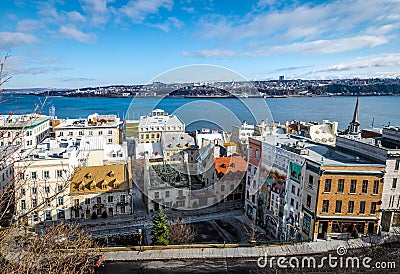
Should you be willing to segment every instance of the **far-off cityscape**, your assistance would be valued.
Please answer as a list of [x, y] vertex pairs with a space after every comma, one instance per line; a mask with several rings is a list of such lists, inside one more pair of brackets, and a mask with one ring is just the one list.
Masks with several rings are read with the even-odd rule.
[[375, 1], [247, 1], [231, 3], [227, 1], [119, 0], [28, 1], [6, 0], [0, 12], [0, 267], [4, 273], [335, 273], [398, 273], [400, 268], [400, 105], [399, 1]]

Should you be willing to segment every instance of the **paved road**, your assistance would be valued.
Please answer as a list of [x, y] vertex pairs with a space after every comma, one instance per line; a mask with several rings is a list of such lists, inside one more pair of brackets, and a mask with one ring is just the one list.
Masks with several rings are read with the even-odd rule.
[[[112, 262], [106, 263], [105, 267], [100, 272], [101, 274], [122, 273], [269, 273], [264, 269], [262, 269], [257, 266], [257, 259], [253, 258], [246, 258], [242, 259], [219, 259], [211, 260], [207, 259], [201, 260], [179, 260], [157, 261], [120, 262]], [[274, 271], [270, 273], [276, 273]]]

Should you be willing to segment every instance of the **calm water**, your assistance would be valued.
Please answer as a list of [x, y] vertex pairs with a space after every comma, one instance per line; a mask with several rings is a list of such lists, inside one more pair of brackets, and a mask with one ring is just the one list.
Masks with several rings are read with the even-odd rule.
[[[255, 116], [282, 122], [293, 120], [312, 121], [320, 122], [324, 119], [339, 122], [339, 128], [344, 129], [352, 118], [356, 97], [311, 97], [289, 98], [269, 98], [265, 100], [270, 110], [272, 117], [267, 114], [267, 110], [260, 106], [260, 102], [264, 103], [264, 99], [258, 98], [245, 99], [244, 103], [236, 98], [215, 98], [203, 99], [181, 98], [170, 98], [161, 100], [157, 98], [110, 98], [83, 98], [51, 97], [47, 98], [28, 95], [4, 95], [0, 104], [0, 114], [7, 114], [11, 111], [16, 114], [27, 113], [31, 112], [36, 105], [41, 105], [43, 114], [49, 114], [49, 107], [53, 105], [56, 110], [56, 116], [63, 118], [76, 118], [83, 117], [96, 112], [102, 114], [116, 114], [123, 118], [130, 119], [137, 119], [141, 115], [145, 115], [155, 107], [164, 109], [169, 113], [175, 112], [181, 116], [187, 125], [198, 119], [191, 127], [209, 126], [211, 121], [225, 129], [230, 128], [232, 123], [238, 123], [245, 120], [251, 123], [254, 119], [248, 110], [258, 112]], [[388, 125], [400, 125], [400, 96], [380, 96], [376, 97], [359, 97], [359, 118], [362, 128], [370, 127], [374, 119], [374, 127], [380, 127]], [[222, 117], [230, 110], [233, 118]]]

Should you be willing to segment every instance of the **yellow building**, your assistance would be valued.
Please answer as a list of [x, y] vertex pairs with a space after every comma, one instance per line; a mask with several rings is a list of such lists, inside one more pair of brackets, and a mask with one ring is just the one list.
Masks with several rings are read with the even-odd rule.
[[363, 165], [321, 166], [321, 175], [318, 179], [318, 184], [314, 238], [322, 238], [350, 236], [356, 229], [358, 233], [367, 234], [376, 234], [378, 231], [378, 227], [380, 219], [380, 209], [383, 185], [383, 178], [385, 167], [382, 165]]
[[123, 214], [131, 214], [132, 210], [131, 187], [132, 189], [131, 178], [128, 165], [119, 164], [121, 165], [95, 166], [90, 166], [77, 168], [71, 181], [70, 190], [72, 210], [71, 218], [89, 218], [94, 214], [98, 216], [106, 212], [108, 216]]

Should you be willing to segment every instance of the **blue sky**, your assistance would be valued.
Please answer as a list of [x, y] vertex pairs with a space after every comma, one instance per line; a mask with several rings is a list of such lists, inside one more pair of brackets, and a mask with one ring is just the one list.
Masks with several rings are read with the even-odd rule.
[[13, 77], [4, 88], [49, 87], [80, 87], [119, 84], [143, 84], [165, 71], [181, 66], [193, 64], [210, 64], [227, 67], [252, 80], [262, 80], [277, 79], [279, 75], [285, 75], [286, 79], [316, 79], [386, 77], [400, 77], [400, 0], [281, 1], [267, 0], [254, 1], [242, 0], [133, 0], [129, 1], [109, 0], [1, 0], [0, 17], [0, 55], [4, 56], [4, 49], [11, 48], [11, 56], [8, 60], [6, 70]]

